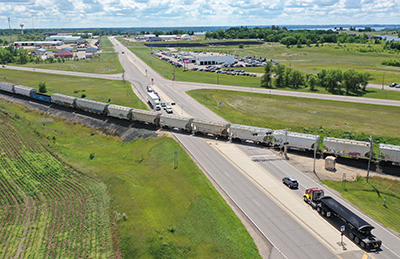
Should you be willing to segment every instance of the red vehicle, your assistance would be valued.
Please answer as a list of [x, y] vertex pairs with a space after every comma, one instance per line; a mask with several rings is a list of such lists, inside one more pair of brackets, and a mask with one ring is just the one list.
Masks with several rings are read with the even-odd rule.
[[330, 196], [324, 196], [324, 190], [317, 188], [310, 188], [306, 190], [304, 196], [303, 194], [304, 201], [311, 205], [315, 209], [323, 216], [326, 216], [327, 218], [334, 217], [338, 218], [346, 224], [345, 231], [342, 232], [362, 248], [366, 250], [376, 250], [381, 247], [382, 241], [377, 238], [370, 232], [375, 228], [371, 225]]

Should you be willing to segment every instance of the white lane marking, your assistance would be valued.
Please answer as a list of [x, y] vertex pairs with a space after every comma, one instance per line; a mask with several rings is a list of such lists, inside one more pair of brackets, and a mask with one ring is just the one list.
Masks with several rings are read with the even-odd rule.
[[260, 204], [255, 201], [255, 199], [253, 199], [253, 201], [257, 206], [261, 208]]

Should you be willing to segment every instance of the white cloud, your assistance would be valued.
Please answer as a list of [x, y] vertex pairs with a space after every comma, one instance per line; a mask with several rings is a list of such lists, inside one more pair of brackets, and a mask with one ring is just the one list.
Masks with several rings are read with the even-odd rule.
[[24, 21], [28, 29], [33, 14], [35, 28], [100, 27], [128, 27], [197, 26], [214, 26], [261, 25], [321, 24], [400, 24], [400, 0], [251, 0], [239, 0], [235, 1], [229, 0], [0, 0], [0, 19], [11, 17], [13, 27], [17, 29], [17, 24]]

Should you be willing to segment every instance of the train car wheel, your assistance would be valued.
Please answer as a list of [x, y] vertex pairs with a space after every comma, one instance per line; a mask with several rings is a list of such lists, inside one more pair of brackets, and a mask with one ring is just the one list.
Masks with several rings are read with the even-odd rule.
[[360, 242], [360, 240], [356, 235], [355, 239], [354, 239], [357, 244], [361, 243]]
[[354, 234], [352, 233], [349, 234], [350, 239], [354, 240], [352, 239], [354, 239]]

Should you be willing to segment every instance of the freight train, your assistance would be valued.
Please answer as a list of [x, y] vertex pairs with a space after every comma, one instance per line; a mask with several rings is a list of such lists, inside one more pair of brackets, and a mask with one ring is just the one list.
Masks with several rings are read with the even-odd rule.
[[[184, 132], [207, 135], [212, 135], [218, 138], [227, 138], [239, 141], [251, 141], [257, 144], [277, 146], [285, 146], [290, 149], [305, 150], [313, 150], [316, 143], [320, 140], [320, 136], [308, 134], [292, 132], [285, 130], [273, 130], [265, 128], [222, 122], [204, 120], [190, 117], [162, 113], [161, 111], [150, 111], [138, 109], [69, 96], [56, 93], [49, 95], [39, 93], [33, 88], [4, 82], [0, 82], [0, 90], [6, 92], [23, 96], [46, 102], [81, 110], [92, 113], [101, 114], [120, 119], [172, 129], [177, 129]], [[361, 141], [324, 137], [323, 140], [323, 153], [356, 158], [368, 158], [370, 150], [370, 143]], [[400, 164], [400, 146], [384, 144], [380, 144], [380, 156], [379, 160]]]

